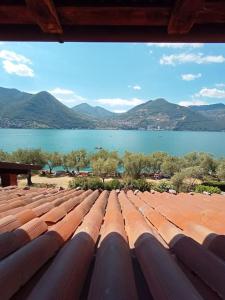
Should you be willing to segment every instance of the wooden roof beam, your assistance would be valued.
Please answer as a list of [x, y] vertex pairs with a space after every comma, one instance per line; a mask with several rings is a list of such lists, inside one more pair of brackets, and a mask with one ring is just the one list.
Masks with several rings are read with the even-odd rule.
[[168, 33], [171, 34], [185, 34], [189, 32], [197, 19], [198, 16], [201, 11], [204, 7], [205, 1], [203, 0], [176, 0], [175, 3], [174, 7], [172, 11], [168, 26]]
[[54, 3], [52, 0], [43, 0], [39, 1], [35, 0], [26, 0], [26, 3], [29, 10], [35, 21], [40, 27], [44, 33], [55, 34], [62, 34], [63, 32]]

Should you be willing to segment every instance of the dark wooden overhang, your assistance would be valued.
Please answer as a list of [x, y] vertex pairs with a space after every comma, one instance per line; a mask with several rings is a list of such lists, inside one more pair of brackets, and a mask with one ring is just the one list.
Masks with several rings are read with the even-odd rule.
[[81, 41], [90, 42], [94, 41], [109, 42], [225, 42], [225, 0], [219, 0], [138, 0], [54, 0], [2, 0], [0, 3], [0, 40], [5, 41]]
[[26, 174], [30, 172], [32, 170], [40, 170], [41, 168], [42, 167], [38, 165], [24, 164], [16, 163], [4, 162], [0, 162], [0, 174], [10, 173], [11, 174]]

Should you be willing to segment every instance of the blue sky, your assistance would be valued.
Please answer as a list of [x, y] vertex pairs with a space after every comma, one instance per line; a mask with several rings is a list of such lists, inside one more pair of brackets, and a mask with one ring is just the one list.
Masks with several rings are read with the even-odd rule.
[[23, 91], [34, 93], [44, 90], [49, 91], [64, 104], [71, 107], [80, 103], [86, 102], [92, 105], [99, 105], [113, 111], [122, 112], [151, 99], [164, 98], [172, 102], [184, 105], [196, 104], [225, 103], [225, 44], [165, 44], [107, 43], [12, 43], [0, 42], [0, 86], [10, 88], [16, 88]]

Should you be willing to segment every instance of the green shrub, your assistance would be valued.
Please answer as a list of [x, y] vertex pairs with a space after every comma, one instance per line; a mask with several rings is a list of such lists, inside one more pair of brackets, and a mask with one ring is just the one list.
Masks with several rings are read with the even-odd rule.
[[33, 182], [32, 187], [41, 188], [56, 188], [56, 184], [50, 183], [34, 183]]
[[69, 188], [75, 188], [80, 187], [82, 189], [86, 190], [91, 189], [93, 190], [98, 189], [102, 189], [104, 187], [102, 182], [99, 178], [95, 177], [89, 177], [91, 178], [83, 177], [78, 177], [76, 178], [75, 178], [69, 182]]
[[201, 184], [205, 186], [218, 187], [221, 191], [225, 191], [225, 183], [224, 181], [208, 180], [209, 181], [205, 181]]
[[170, 189], [174, 189], [174, 187], [170, 182], [166, 181], [163, 181], [159, 182], [160, 183], [154, 185], [152, 188], [157, 191], [160, 192], [166, 192]]
[[87, 178], [74, 178], [70, 181], [69, 182], [69, 188], [75, 188], [79, 187], [83, 189], [87, 189], [88, 184], [87, 182]]
[[195, 186], [195, 192], [199, 193], [203, 193], [204, 191], [209, 193], [211, 194], [215, 193], [220, 194], [221, 192], [221, 190], [217, 187], [202, 185], [199, 185]]
[[108, 181], [104, 183], [104, 189], [111, 191], [112, 190], [121, 189], [123, 187], [123, 183], [121, 182], [117, 179], [113, 179], [113, 180]]
[[88, 189], [93, 189], [91, 190], [99, 189], [103, 189], [104, 187], [104, 185], [101, 179], [97, 177], [90, 177], [92, 178], [88, 178]]
[[136, 190], [145, 191], [150, 191], [151, 189], [151, 184], [149, 183], [144, 179], [135, 179], [137, 180], [131, 179], [126, 179], [124, 182], [124, 188], [135, 190], [138, 189]]

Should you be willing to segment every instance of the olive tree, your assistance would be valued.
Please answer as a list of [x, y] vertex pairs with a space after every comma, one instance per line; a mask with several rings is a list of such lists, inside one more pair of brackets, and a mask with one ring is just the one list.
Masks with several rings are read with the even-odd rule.
[[109, 176], [115, 176], [116, 171], [118, 166], [118, 161], [112, 158], [102, 159], [104, 158], [99, 158], [93, 161], [92, 162], [92, 166], [93, 174], [100, 177], [104, 183], [105, 178]]
[[67, 156], [67, 163], [70, 168], [75, 168], [79, 174], [81, 168], [89, 167], [88, 166], [90, 162], [88, 154], [86, 150], [82, 149], [80, 150], [78, 150], [70, 152]]
[[110, 152], [103, 149], [92, 155], [91, 160], [91, 165], [94, 175], [101, 177], [101, 178], [104, 183], [105, 178], [109, 176], [115, 176], [118, 167], [120, 163], [120, 160], [117, 152], [115, 151]]
[[[47, 162], [45, 153], [40, 149], [19, 149], [11, 153], [10, 159], [11, 161], [16, 162], [27, 164], [29, 164], [40, 165], [42, 169]], [[28, 185], [32, 185], [31, 176], [31, 171], [30, 173], [29, 171], [27, 181], [28, 179]]]
[[64, 170], [68, 173], [69, 172], [70, 164], [69, 159], [69, 155], [65, 154], [63, 155], [62, 156], [62, 166]]
[[171, 182], [176, 191], [179, 192], [183, 190], [185, 185], [185, 181], [184, 183], [185, 178], [185, 174], [181, 172], [177, 172], [179, 173], [175, 173], [173, 177], [171, 178]]
[[216, 173], [219, 179], [221, 180], [225, 180], [225, 160], [221, 160], [218, 165], [217, 170], [216, 168]]
[[10, 158], [9, 154], [6, 152], [0, 149], [0, 161], [8, 161]]
[[47, 162], [47, 166], [48, 164], [50, 174], [52, 174], [52, 172], [53, 168], [58, 166], [62, 166], [62, 155], [60, 153], [56, 152], [51, 152], [53, 153], [46, 153]]
[[148, 156], [148, 168], [150, 172], [156, 173], [161, 172], [161, 169], [162, 165], [164, 162], [169, 156], [167, 153], [163, 152], [156, 152], [149, 155]]
[[200, 179], [202, 179], [204, 175], [204, 171], [201, 167], [197, 166], [193, 167], [190, 167], [183, 169], [179, 172], [175, 173], [175, 174], [171, 179], [171, 181], [174, 187], [179, 191], [185, 188], [185, 190], [191, 190], [194, 186], [195, 185], [197, 180]]
[[175, 173], [180, 171], [181, 169], [181, 163], [180, 159], [176, 157], [172, 157], [168, 156], [169, 157], [166, 157], [160, 167], [162, 173], [165, 175], [170, 177], [174, 175]]
[[125, 152], [125, 154], [123, 158], [123, 164], [125, 172], [125, 173], [127, 176], [135, 179], [140, 178], [141, 174], [145, 171], [148, 165], [148, 163], [147, 159], [145, 155], [141, 153], [135, 153]]
[[217, 163], [213, 156], [209, 154], [205, 153], [201, 153], [200, 158], [200, 162], [199, 166], [204, 170], [205, 175], [211, 175], [215, 173], [217, 165]]
[[42, 168], [46, 163], [46, 157], [44, 153], [41, 149], [19, 149], [11, 153], [11, 159], [12, 161], [27, 164], [36, 164], [41, 166]]

